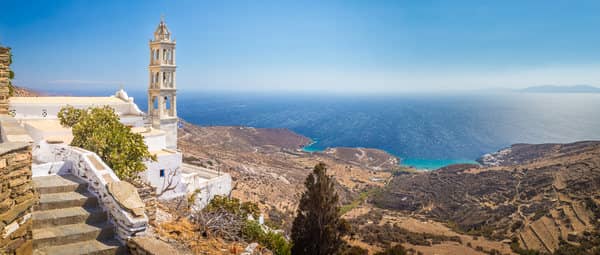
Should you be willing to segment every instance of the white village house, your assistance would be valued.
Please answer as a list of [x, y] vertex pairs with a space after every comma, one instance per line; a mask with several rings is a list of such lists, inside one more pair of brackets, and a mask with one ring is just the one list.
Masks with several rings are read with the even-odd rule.
[[[149, 43], [150, 53], [148, 97], [148, 112], [142, 112], [131, 97], [122, 89], [111, 96], [101, 97], [10, 97], [9, 102], [9, 112], [14, 118], [14, 124], [3, 123], [1, 133], [4, 141], [13, 139], [17, 136], [30, 137], [33, 143], [32, 157], [34, 162], [32, 168], [33, 176], [54, 175], [70, 171], [73, 167], [74, 162], [70, 162], [59, 155], [56, 151], [78, 150], [68, 145], [73, 138], [71, 130], [60, 125], [57, 115], [61, 108], [68, 105], [79, 108], [110, 106], [119, 114], [122, 123], [131, 127], [132, 132], [141, 134], [150, 152], [158, 157], [156, 162], [146, 162], [147, 170], [140, 174], [140, 178], [156, 189], [157, 194], [163, 193], [159, 199], [180, 198], [196, 191], [201, 192], [197, 195], [196, 208], [204, 206], [212, 196], [228, 194], [231, 190], [231, 177], [227, 174], [183, 163], [182, 154], [177, 147], [178, 118], [177, 114], [176, 81], [176, 43], [162, 19]], [[96, 157], [91, 162], [90, 167], [97, 167], [99, 172], [108, 167]], [[11, 131], [11, 125], [15, 126], [15, 130], [25, 130], [25, 134]]]

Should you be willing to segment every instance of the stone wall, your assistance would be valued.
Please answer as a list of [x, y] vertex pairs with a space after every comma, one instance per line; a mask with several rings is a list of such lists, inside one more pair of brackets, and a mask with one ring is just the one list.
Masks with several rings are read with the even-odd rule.
[[0, 254], [31, 254], [32, 244], [32, 220], [31, 218], [33, 205], [37, 202], [39, 196], [35, 193], [32, 181], [31, 162], [31, 147], [29, 143], [11, 142], [0, 143]]
[[8, 114], [8, 103], [9, 91], [10, 77], [11, 71], [9, 67], [11, 63], [10, 54], [10, 48], [0, 46], [0, 114]]
[[140, 197], [145, 205], [145, 212], [148, 218], [149, 223], [153, 223], [155, 219], [156, 215], [157, 207], [158, 202], [157, 201], [155, 189], [151, 186], [142, 182], [135, 182], [132, 184], [136, 187]]

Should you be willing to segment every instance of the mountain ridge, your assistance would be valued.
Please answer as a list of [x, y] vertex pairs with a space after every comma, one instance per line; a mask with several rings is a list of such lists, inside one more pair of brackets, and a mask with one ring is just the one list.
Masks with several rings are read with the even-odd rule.
[[528, 93], [600, 93], [600, 88], [594, 86], [588, 85], [572, 85], [568, 86], [554, 85], [542, 85], [538, 86], [534, 86], [525, 88], [517, 91]]

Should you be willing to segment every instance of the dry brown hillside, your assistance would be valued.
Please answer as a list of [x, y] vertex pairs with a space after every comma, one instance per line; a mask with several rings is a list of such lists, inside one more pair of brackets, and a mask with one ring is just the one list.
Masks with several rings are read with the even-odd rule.
[[[328, 164], [329, 171], [337, 180], [338, 193], [344, 204], [350, 204], [361, 198], [360, 193], [375, 187], [381, 187], [390, 176], [388, 169], [396, 166], [388, 162], [398, 162], [395, 157], [382, 151], [367, 149], [344, 150], [350, 157], [336, 153], [309, 153], [301, 151], [302, 147], [311, 141], [307, 138], [285, 129], [266, 129], [246, 127], [205, 127], [193, 125], [183, 121], [183, 129], [179, 133], [179, 147], [183, 152], [185, 161], [230, 173], [234, 179], [234, 188], [232, 195], [244, 201], [258, 202], [270, 219], [288, 228], [295, 213], [296, 205], [300, 195], [304, 188], [303, 184], [306, 177], [319, 161]], [[366, 150], [368, 156], [357, 160], [353, 155], [364, 155]]]
[[442, 222], [460, 232], [482, 235], [492, 240], [510, 240], [514, 247], [518, 243], [521, 248], [550, 253], [557, 251], [561, 247], [586, 247], [600, 245], [597, 231], [600, 226], [600, 142], [580, 142], [571, 144], [553, 144], [533, 145], [519, 144], [495, 154], [485, 156], [488, 163], [495, 166], [457, 165], [426, 173], [401, 175], [394, 178], [381, 194], [374, 198], [374, 202], [381, 207], [412, 214]]

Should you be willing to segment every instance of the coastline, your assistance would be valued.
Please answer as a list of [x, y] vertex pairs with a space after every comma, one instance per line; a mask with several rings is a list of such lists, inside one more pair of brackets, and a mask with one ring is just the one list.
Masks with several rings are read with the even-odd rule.
[[[474, 164], [479, 165], [481, 164], [474, 159], [434, 159], [412, 158], [404, 158], [384, 150], [384, 151], [400, 159], [398, 166], [415, 168], [417, 170], [430, 171], [434, 170], [451, 165], [458, 164]], [[300, 149], [304, 152], [313, 153], [322, 153], [326, 151], [331, 148], [321, 148], [314, 145], [318, 144], [318, 139], [310, 138], [312, 141]], [[372, 149], [382, 150], [378, 148], [374, 148]]]

